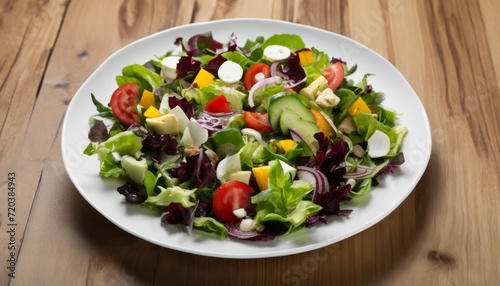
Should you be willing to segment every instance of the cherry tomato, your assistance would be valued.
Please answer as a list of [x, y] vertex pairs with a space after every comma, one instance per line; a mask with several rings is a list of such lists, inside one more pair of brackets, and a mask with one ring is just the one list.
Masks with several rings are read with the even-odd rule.
[[136, 107], [140, 100], [140, 93], [138, 84], [136, 82], [132, 82], [123, 85], [117, 88], [113, 93], [110, 101], [110, 105], [112, 112], [119, 122], [130, 125], [135, 123], [139, 123], [139, 119]]
[[232, 211], [242, 208], [249, 208], [251, 200], [251, 195], [253, 191], [252, 187], [242, 182], [233, 180], [235, 181], [230, 181], [223, 184], [215, 191], [213, 199], [212, 206], [216, 216], [224, 223], [235, 223], [241, 221], [241, 218], [238, 218]]
[[258, 73], [262, 73], [264, 76], [264, 78], [267, 78], [271, 76], [270, 71], [270, 67], [266, 64], [262, 63], [259, 63], [252, 65], [247, 71], [244, 76], [244, 87], [248, 90], [250, 90], [252, 86], [256, 83], [255, 77]]
[[322, 73], [323, 75], [327, 80], [330, 88], [333, 90], [337, 89], [341, 84], [344, 78], [344, 71], [343, 67], [342, 62], [339, 61], [335, 63], [324, 69]]
[[206, 112], [217, 113], [227, 113], [232, 111], [230, 106], [227, 100], [224, 95], [219, 95], [208, 102], [205, 108]]
[[245, 111], [243, 114], [246, 126], [250, 128], [254, 129], [260, 132], [272, 132], [273, 130], [269, 122], [269, 120], [268, 115], [264, 113], [260, 113]]

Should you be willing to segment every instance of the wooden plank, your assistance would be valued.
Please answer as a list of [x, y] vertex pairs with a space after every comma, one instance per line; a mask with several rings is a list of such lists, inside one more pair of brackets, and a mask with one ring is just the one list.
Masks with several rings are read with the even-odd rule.
[[481, 12], [482, 25], [483, 25], [486, 33], [488, 44], [495, 69], [497, 77], [495, 83], [496, 87], [500, 85], [500, 74], [499, 70], [500, 64], [500, 53], [497, 46], [500, 41], [500, 23], [497, 19], [498, 1], [492, 0], [481, 0], [479, 4]]
[[[2, 80], [0, 87], [0, 118], [1, 122], [0, 145], [0, 162], [1, 186], [7, 188], [7, 173], [15, 173], [15, 219], [7, 222], [8, 216], [8, 208], [0, 208], [0, 217], [4, 218], [0, 234], [0, 241], [10, 241], [8, 230], [12, 229], [10, 223], [15, 230], [14, 248], [1, 247], [0, 252], [2, 273], [7, 273], [0, 276], [0, 284], [5, 285], [9, 278], [6, 270], [10, 263], [4, 258], [18, 255], [30, 209], [41, 173], [39, 157], [27, 157], [25, 151], [30, 150], [37, 154], [38, 147], [43, 153], [44, 147], [36, 143], [25, 148], [26, 133], [39, 87], [54, 43], [56, 39], [66, 7], [64, 2], [56, 1], [12, 1], [3, 3], [0, 25], [2, 37], [0, 63], [1, 67], [0, 76]], [[5, 196], [1, 201], [7, 200]]]
[[[36, 201], [30, 215], [30, 222], [27, 228], [28, 235], [24, 241], [17, 266], [19, 277], [11, 281], [12, 285], [25, 285], [31, 283], [69, 285], [73, 283], [98, 283], [112, 277], [127, 282], [120, 275], [127, 272], [132, 267], [135, 272], [132, 282], [139, 285], [150, 284], [154, 277], [157, 247], [130, 236], [118, 228], [113, 226], [103, 217], [99, 215], [84, 202], [69, 181], [63, 166], [60, 151], [60, 128], [67, 105], [78, 88], [106, 57], [118, 49], [132, 41], [158, 31], [163, 27], [151, 26], [153, 8], [157, 15], [169, 14], [169, 5], [154, 7], [153, 2], [141, 2], [140, 6], [128, 6], [132, 2], [126, 1], [118, 5], [114, 2], [104, 2], [98, 1], [76, 1], [71, 3], [65, 16], [69, 20], [64, 22], [60, 36], [54, 48], [53, 55], [44, 76], [44, 81], [26, 129], [24, 140], [17, 145], [25, 151], [16, 153], [21, 159], [16, 170], [20, 180], [24, 179], [25, 184], [21, 186], [24, 196], [33, 195], [37, 191]], [[58, 257], [45, 264], [38, 263], [51, 254]], [[40, 238], [47, 242], [40, 248]], [[60, 269], [59, 274], [54, 274], [53, 269]], [[70, 269], [79, 269], [77, 275]], [[137, 249], [141, 249], [141, 254], [136, 256]], [[31, 204], [31, 198], [27, 204]]]
[[392, 1], [390, 3], [386, 1], [349, 1], [342, 3], [342, 8], [348, 11], [342, 19], [343, 23], [346, 27], [346, 35], [355, 40], [367, 46], [392, 62], [394, 58], [392, 49], [394, 44], [392, 41], [389, 29], [390, 25], [390, 15], [400, 13], [400, 7]]
[[[326, 0], [322, 1], [295, 1], [290, 5], [293, 7], [292, 14], [287, 20], [291, 19], [291, 21], [327, 30], [332, 32], [341, 33], [340, 27], [341, 19], [342, 18], [336, 15], [340, 15], [341, 3], [343, 1], [337, 1]], [[282, 15], [286, 17], [286, 14]]]
[[36, 200], [33, 206], [19, 258], [17, 277], [11, 281], [11, 285], [27, 285], [35, 283], [39, 285], [99, 285], [105, 281], [110, 285], [151, 285], [154, 277], [159, 247], [131, 235], [118, 228], [89, 205], [79, 194], [65, 173], [61, 159], [60, 132], [55, 139], [43, 166], [43, 175], [40, 181]]
[[[3, 41], [0, 41], [0, 79], [3, 79], [0, 83], [0, 131], [3, 128], [11, 102], [13, 95], [13, 86], [15, 82], [11, 79], [9, 82], [8, 76], [19, 53], [25, 37], [33, 37], [34, 34], [30, 31], [29, 27], [36, 11], [28, 8], [33, 3], [26, 1], [23, 2], [19, 1], [12, 2], [2, 1], [0, 13], [0, 37]], [[17, 23], [13, 26], [11, 23]]]
[[[497, 174], [499, 169], [496, 160], [486, 159], [491, 156], [498, 158], [498, 133], [492, 130], [499, 130], [497, 119], [492, 121], [493, 107], [499, 105], [498, 87], [495, 83], [495, 77], [492, 54], [487, 43], [487, 26], [482, 25], [481, 16], [477, 1], [413, 2], [404, 5], [404, 15], [393, 27], [392, 31], [401, 48], [395, 51], [397, 65], [413, 84], [425, 105], [433, 128], [433, 155], [426, 174], [421, 182], [422, 188], [416, 189], [417, 233], [422, 239], [418, 240], [405, 263], [400, 265], [384, 281], [399, 285], [417, 280], [424, 285], [431, 284], [448, 285], [489, 284], [493, 281], [499, 281], [499, 266], [488, 262], [492, 256], [498, 256], [499, 250], [494, 241], [494, 234], [499, 232], [498, 224], [478, 218], [481, 212], [489, 213], [494, 211], [488, 202], [500, 200], [498, 191], [484, 189], [479, 196], [476, 182], [487, 180], [490, 186], [499, 186], [498, 176], [491, 176], [490, 171]], [[417, 26], [408, 25], [408, 19], [416, 17]], [[475, 251], [480, 244], [481, 251]], [[407, 37], [408, 32], [414, 37]]]

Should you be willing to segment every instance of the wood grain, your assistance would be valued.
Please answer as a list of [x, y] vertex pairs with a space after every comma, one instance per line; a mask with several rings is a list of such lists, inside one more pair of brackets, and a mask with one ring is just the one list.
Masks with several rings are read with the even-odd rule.
[[[33, 114], [33, 107], [36, 103], [38, 90], [58, 32], [65, 10], [65, 3], [60, 3], [56, 1], [34, 1], [28, 2], [14, 1], [2, 4], [0, 27], [2, 38], [0, 62], [2, 79], [0, 89], [0, 118], [1, 122], [0, 145], [2, 195], [7, 188], [7, 174], [12, 172], [16, 174], [16, 204], [15, 221], [8, 221], [16, 223], [16, 254], [22, 242], [24, 229], [27, 224], [30, 208], [37, 190], [47, 149], [51, 145], [43, 143], [44, 136], [34, 139], [43, 144], [26, 145], [26, 138], [30, 138], [27, 130]], [[2, 230], [0, 234], [0, 241], [8, 241], [7, 224], [7, 206], [3, 204], [0, 213], [2, 220]], [[0, 248], [0, 255], [4, 258], [10, 257], [10, 251], [6, 246]], [[7, 259], [2, 259], [2, 274], [7, 268]], [[1, 274], [0, 284], [4, 284], [9, 277]]]
[[[500, 106], [500, 24], [497, 20], [500, 3], [494, 0], [449, 1], [387, 0], [328, 1], [282, 0], [228, 0], [144, 1], [132, 0], [16, 1], [0, 0], [0, 179], [2, 190], [0, 213], [0, 285], [216, 285], [500, 285], [498, 203], [500, 199], [500, 120], [496, 112]], [[75, 92], [100, 63], [116, 50], [131, 42], [161, 30], [189, 23], [236, 17], [273, 18], [314, 26], [351, 37], [381, 54], [397, 67], [417, 92], [426, 109], [432, 129], [432, 154], [427, 170], [411, 195], [392, 213], [378, 224], [346, 240], [311, 252], [276, 258], [233, 260], [198, 256], [156, 246], [124, 232], [95, 211], [78, 193], [65, 172], [61, 156], [61, 126], [64, 113]], [[16, 172], [18, 186], [16, 215], [18, 256], [15, 278], [9, 279], [6, 270], [7, 213], [4, 203], [8, 172]], [[406, 154], [417, 161], [422, 149]], [[428, 148], [428, 142], [421, 142], [421, 148]]]

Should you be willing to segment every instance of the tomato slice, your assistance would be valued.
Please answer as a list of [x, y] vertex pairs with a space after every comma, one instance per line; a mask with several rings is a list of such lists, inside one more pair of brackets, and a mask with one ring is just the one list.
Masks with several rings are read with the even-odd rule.
[[244, 117], [245, 123], [247, 127], [254, 129], [260, 132], [272, 132], [273, 130], [269, 122], [268, 114], [264, 113], [258, 113], [254, 112], [244, 111], [243, 115]]
[[137, 114], [137, 105], [140, 100], [140, 93], [138, 84], [136, 82], [132, 82], [123, 85], [117, 88], [113, 93], [110, 101], [110, 105], [112, 112], [119, 122], [130, 125], [135, 123], [139, 124], [139, 117]]
[[341, 84], [344, 78], [344, 71], [343, 67], [342, 62], [339, 61], [335, 63], [324, 69], [322, 73], [323, 75], [327, 80], [330, 88], [333, 90], [337, 89]]
[[205, 108], [206, 112], [217, 113], [228, 113], [232, 111], [230, 106], [227, 100], [224, 95], [219, 95], [213, 99], [208, 102]]
[[251, 199], [251, 195], [253, 191], [252, 187], [242, 182], [233, 180], [235, 181], [230, 181], [223, 184], [215, 191], [213, 198], [212, 204], [213, 210], [215, 214], [222, 222], [227, 223], [235, 223], [241, 221], [241, 218], [238, 218], [232, 211], [242, 208], [247, 209], [250, 205]]
[[258, 63], [253, 65], [247, 70], [247, 71], [244, 76], [244, 87], [248, 90], [252, 89], [251, 88], [257, 81], [254, 77], [261, 72], [265, 79], [271, 76], [270, 69], [270, 67], [266, 64], [262, 63]]

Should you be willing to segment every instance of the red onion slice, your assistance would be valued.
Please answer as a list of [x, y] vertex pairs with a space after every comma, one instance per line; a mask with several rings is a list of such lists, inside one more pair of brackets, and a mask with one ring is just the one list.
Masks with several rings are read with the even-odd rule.
[[254, 94], [256, 90], [262, 87], [272, 84], [277, 84], [281, 83], [282, 79], [281, 77], [277, 76], [273, 76], [260, 81], [259, 81], [253, 85], [249, 92], [248, 99], [248, 104], [251, 108], [255, 106], [254, 98]]
[[204, 116], [205, 114], [209, 115], [213, 117], [230, 117], [236, 114], [236, 112], [235, 111], [227, 112], [221, 112], [217, 113], [209, 112], [205, 110], [206, 111], [201, 112], [199, 116]]
[[288, 60], [284, 60], [280, 61], [276, 61], [271, 64], [270, 68], [270, 72], [271, 76], [278, 76], [285, 79], [285, 80], [289, 80], [290, 79], [289, 76], [282, 72], [281, 67], [280, 69], [280, 64], [284, 63]]
[[276, 237], [275, 236], [272, 232], [267, 232], [247, 231], [243, 231], [236, 226], [236, 224], [232, 223], [227, 223], [225, 225], [228, 231], [228, 235], [231, 237], [243, 240], [260, 241], [265, 241], [272, 240]]
[[294, 80], [289, 80], [285, 81], [285, 86], [284, 84], [285, 89], [292, 89], [302, 84], [306, 81], [306, 77], [305, 77], [299, 81], [295, 82]]
[[317, 195], [323, 193], [328, 192], [330, 188], [328, 180], [326, 176], [320, 171], [316, 169], [310, 167], [302, 166], [297, 166], [297, 174], [298, 178], [307, 182], [314, 186], [312, 201], [316, 202]]
[[359, 179], [364, 177], [370, 174], [375, 169], [372, 167], [360, 165], [358, 165], [357, 168], [358, 172], [346, 173], [342, 176], [345, 178]]
[[306, 142], [305, 140], [297, 130], [292, 128], [292, 129], [289, 130], [291, 136], [294, 141], [297, 142], [303, 141]]

